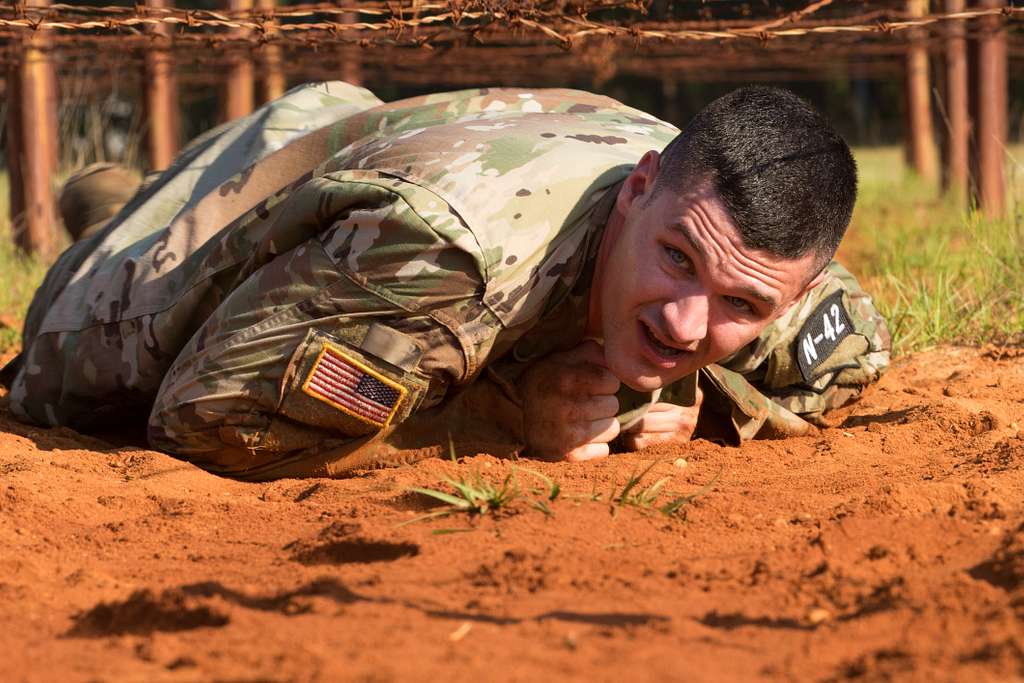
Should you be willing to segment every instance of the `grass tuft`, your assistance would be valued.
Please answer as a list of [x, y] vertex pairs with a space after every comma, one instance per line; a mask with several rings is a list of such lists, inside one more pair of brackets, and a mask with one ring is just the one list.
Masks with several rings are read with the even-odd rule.
[[[510, 508], [515, 500], [526, 499], [530, 506], [548, 515], [553, 515], [549, 504], [558, 498], [561, 492], [561, 485], [539, 472], [517, 466], [513, 463], [504, 478], [500, 480], [492, 479], [475, 468], [469, 475], [449, 476], [441, 480], [451, 488], [451, 492], [422, 487], [409, 487], [409, 491], [432, 498], [444, 504], [442, 508], [403, 522], [396, 526], [459, 513], [464, 513], [473, 516], [485, 515]], [[521, 487], [518, 476], [521, 471], [535, 478], [543, 485], [525, 490]], [[449, 438], [449, 451], [452, 464], [458, 464], [453, 443]], [[451, 533], [456, 530], [440, 530], [434, 533]]]
[[656, 512], [668, 517], [681, 517], [685, 506], [711, 490], [721, 477], [723, 469], [719, 469], [709, 482], [692, 494], [669, 494], [668, 499], [663, 498], [665, 486], [672, 480], [671, 476], [662, 477], [647, 485], [643, 485], [644, 479], [660, 461], [655, 460], [642, 470], [635, 469], [621, 489], [614, 482], [606, 498], [595, 491], [589, 499], [598, 502], [607, 501], [612, 507], [613, 511], [619, 508], [627, 507], [650, 512]]

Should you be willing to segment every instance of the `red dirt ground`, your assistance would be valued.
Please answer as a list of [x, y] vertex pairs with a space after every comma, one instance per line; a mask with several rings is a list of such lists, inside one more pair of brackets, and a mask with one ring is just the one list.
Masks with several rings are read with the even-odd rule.
[[[1024, 677], [1024, 370], [1024, 354], [949, 347], [901, 360], [860, 403], [836, 416], [836, 427], [808, 437], [727, 448], [701, 442], [577, 465], [528, 463], [562, 483], [550, 517], [521, 501], [495, 518], [450, 517], [395, 526], [429, 509], [410, 486], [438, 486], [446, 472], [502, 478], [511, 465], [489, 456], [470, 457], [458, 466], [437, 459], [341, 481], [313, 480], [248, 484], [220, 479], [159, 453], [119, 447], [65, 430], [41, 430], [16, 423], [0, 409], [0, 679], [6, 681], [387, 680], [821, 680], [1004, 680]], [[712, 489], [686, 507], [684, 520], [587, 499], [659, 458], [645, 485], [670, 474], [673, 492], [694, 492], [722, 471]], [[434, 534], [438, 529], [471, 529], [464, 533]]]

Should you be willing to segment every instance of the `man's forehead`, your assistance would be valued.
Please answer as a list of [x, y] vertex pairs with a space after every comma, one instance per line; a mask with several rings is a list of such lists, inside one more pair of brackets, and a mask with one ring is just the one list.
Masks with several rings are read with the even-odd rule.
[[814, 278], [823, 267], [818, 254], [812, 250], [795, 258], [782, 256], [762, 248], [754, 247], [747, 244], [739, 228], [711, 178], [702, 175], [693, 183], [688, 185], [676, 195], [676, 208], [675, 212], [680, 219], [689, 212], [699, 214], [709, 224], [708, 229], [713, 229], [734, 248], [751, 258], [774, 268], [782, 269], [803, 279], [804, 284]]

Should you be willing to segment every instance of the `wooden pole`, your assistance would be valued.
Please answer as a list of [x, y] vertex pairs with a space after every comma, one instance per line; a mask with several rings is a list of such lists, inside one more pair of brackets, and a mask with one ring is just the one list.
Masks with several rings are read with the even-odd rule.
[[[346, 59], [343, 64], [341, 78], [346, 82], [355, 85], [363, 85], [363, 73], [361, 60], [362, 48], [358, 46], [352, 46], [345, 50]], [[355, 23], [359, 21], [359, 16], [357, 12], [347, 12], [342, 15], [342, 21], [347, 24]]]
[[[12, 172], [12, 192], [19, 189], [21, 198], [11, 202], [12, 212], [20, 208], [21, 222], [16, 215], [12, 224], [21, 223], [21, 229], [16, 231], [15, 239], [19, 246], [46, 259], [54, 257], [57, 245], [57, 216], [52, 183], [57, 164], [57, 150], [56, 81], [48, 50], [48, 40], [44, 31], [36, 31], [22, 41], [22, 60], [16, 68], [15, 90], [17, 99], [8, 99], [9, 107], [17, 109], [12, 128], [12, 149], [9, 153]], [[48, 6], [51, 0], [32, 0], [33, 6]]]
[[[254, 84], [254, 70], [252, 60], [248, 54], [240, 54], [234, 57], [228, 70], [224, 96], [224, 120], [233, 120], [250, 114], [254, 108], [255, 93]], [[232, 12], [252, 11], [253, 7], [253, 0], [228, 0], [229, 8]], [[247, 31], [241, 28], [237, 35], [244, 35]]]
[[8, 68], [6, 86], [7, 105], [5, 139], [9, 186], [9, 218], [12, 226], [18, 226], [22, 220], [25, 207], [25, 192], [21, 158], [24, 144], [21, 119], [20, 92], [21, 69], [19, 65]]
[[[910, 161], [917, 174], [928, 181], [934, 181], [938, 174], [938, 167], [931, 113], [929, 65], [927, 49], [918, 35], [908, 50], [906, 61], [906, 88]], [[910, 17], [928, 15], [928, 0], [907, 0], [907, 10]]]
[[[948, 22], [945, 50], [946, 64], [946, 92], [945, 96], [946, 122], [946, 164], [944, 178], [944, 189], [961, 204], [966, 203], [969, 184], [969, 148], [970, 126], [968, 99], [968, 72], [967, 51], [963, 21]], [[966, 6], [965, 0], [945, 0], [945, 13], [954, 13], [964, 11]]]
[[[150, 170], [162, 170], [169, 166], [179, 148], [178, 129], [178, 95], [169, 48], [168, 28], [162, 24], [153, 30], [154, 42], [145, 54], [145, 96], [148, 119], [147, 144]], [[172, 6], [171, 0], [145, 0], [146, 7], [161, 9]]]
[[[286, 90], [286, 79], [283, 69], [283, 59], [281, 46], [273, 43], [267, 43], [260, 48], [260, 102], [267, 102], [278, 98], [283, 95]], [[272, 18], [276, 4], [276, 0], [257, 0], [257, 9], [269, 18], [267, 22], [267, 35], [272, 37], [276, 32], [276, 22]]]
[[[983, 211], [990, 217], [1002, 217], [1006, 211], [1004, 161], [1008, 124], [1008, 83], [1006, 38], [1002, 19], [996, 16], [986, 18], [981, 21], [983, 33], [978, 40], [978, 80], [976, 85], [978, 180], [979, 203]], [[1003, 6], [1003, 0], [980, 0], [979, 5], [984, 8], [997, 8]]]

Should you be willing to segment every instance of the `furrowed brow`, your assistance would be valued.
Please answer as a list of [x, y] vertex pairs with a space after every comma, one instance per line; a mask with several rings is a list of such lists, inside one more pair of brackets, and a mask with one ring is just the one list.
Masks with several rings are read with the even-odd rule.
[[746, 287], [740, 289], [745, 294], [764, 303], [769, 307], [771, 312], [774, 312], [778, 305], [775, 299], [760, 292], [752, 288]]
[[[706, 257], [706, 250], [699, 243], [694, 236], [691, 228], [683, 223], [674, 223], [669, 228], [681, 235], [695, 253], [701, 257]], [[741, 287], [738, 291], [742, 294], [763, 303], [770, 309], [769, 314], [775, 311], [778, 306], [778, 302], [774, 298], [763, 293], [751, 287]]]
[[670, 225], [670, 229], [679, 233], [685, 240], [696, 254], [702, 257], [706, 257], [706, 251], [698, 242], [693, 235], [691, 228], [682, 223], [674, 223]]

